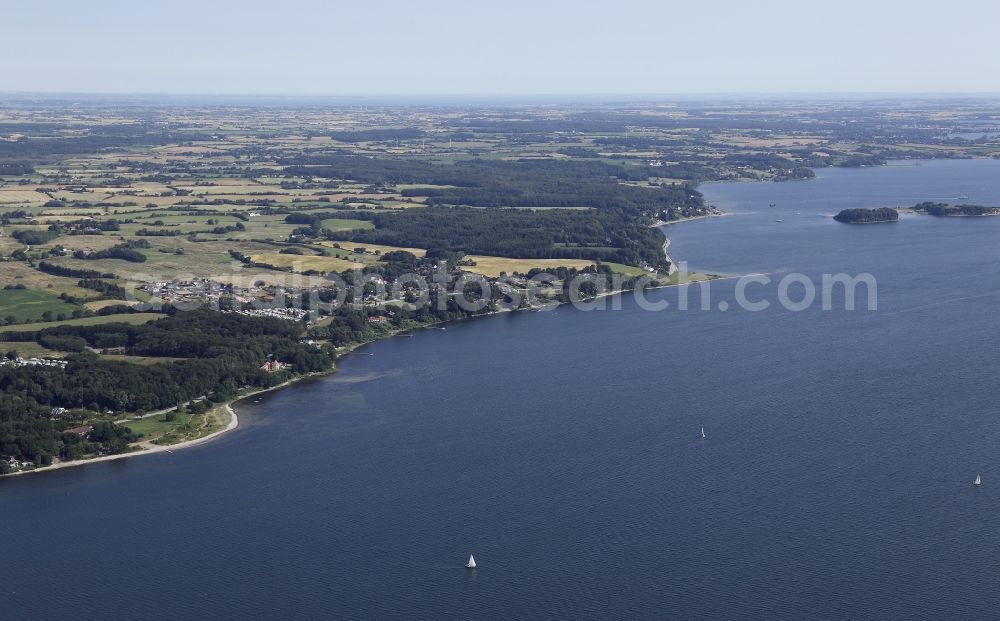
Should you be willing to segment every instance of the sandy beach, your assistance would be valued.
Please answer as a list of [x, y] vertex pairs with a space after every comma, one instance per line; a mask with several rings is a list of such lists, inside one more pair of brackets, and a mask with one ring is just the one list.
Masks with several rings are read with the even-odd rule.
[[[169, 445], [159, 445], [146, 441], [133, 444], [138, 450], [126, 453], [102, 456], [65, 462], [61, 461], [56, 461], [51, 465], [28, 470], [12, 472], [0, 478], [46, 472], [72, 467], [81, 466], [106, 461], [110, 461], [167, 452], [169, 453], [212, 441], [222, 435], [235, 429], [239, 426], [239, 419], [233, 404], [260, 394], [286, 387], [307, 378], [329, 374], [337, 369], [332, 368], [327, 371], [306, 374], [292, 378], [280, 384], [271, 387], [255, 390], [234, 399], [223, 406], [230, 416], [230, 420], [226, 427], [199, 438], [194, 439]], [[161, 414], [172, 408], [144, 414], [140, 418]], [[127, 419], [119, 422], [127, 423]]]
[[86, 465], [106, 461], [110, 461], [166, 452], [171, 453], [175, 451], [205, 443], [214, 439], [221, 435], [237, 428], [239, 424], [238, 416], [230, 404], [226, 404], [224, 407], [231, 417], [226, 427], [202, 437], [170, 445], [157, 445], [150, 442], [140, 442], [133, 445], [139, 450], [121, 454], [100, 456], [87, 459], [68, 461], [56, 461], [52, 465], [28, 470], [13, 472], [4, 476], [16, 476], [53, 471], [66, 468]]
[[720, 212], [697, 216], [668, 221], [657, 220], [652, 226], [655, 227], [661, 227], [685, 223], [687, 222], [731, 215], [728, 212]]

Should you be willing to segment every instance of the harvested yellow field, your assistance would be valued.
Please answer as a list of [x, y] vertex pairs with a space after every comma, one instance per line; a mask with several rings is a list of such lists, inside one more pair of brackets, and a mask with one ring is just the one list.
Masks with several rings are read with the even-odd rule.
[[362, 247], [366, 249], [366, 254], [373, 254], [377, 251], [380, 254], [396, 251], [404, 251], [409, 252], [418, 257], [422, 257], [426, 255], [426, 250], [420, 248], [402, 247], [356, 242], [330, 242], [328, 241], [321, 244], [332, 248], [334, 243], [338, 243], [343, 250], [352, 251], [357, 247]]
[[[70, 213], [58, 214], [53, 214], [49, 212], [45, 212], [38, 216], [37, 219], [46, 223], [74, 221], [78, 220], [82, 217], [90, 215], [97, 215], [95, 214], [74, 214]], [[99, 209], [96, 213], [100, 213]]]
[[18, 250], [24, 248], [24, 244], [13, 238], [5, 235], [6, 236], [0, 236], [0, 255], [5, 256], [9, 255]]
[[253, 268], [248, 268], [241, 273], [218, 274], [211, 277], [213, 281], [225, 284], [231, 284], [237, 287], [246, 288], [255, 287], [259, 282], [269, 286], [292, 287], [330, 287], [330, 281], [320, 276], [306, 276], [295, 273], [268, 271], [253, 272]]
[[355, 262], [334, 257], [318, 256], [310, 256], [275, 253], [263, 253], [250, 256], [253, 261], [280, 269], [289, 268], [296, 272], [302, 272], [310, 270], [315, 270], [321, 272], [338, 272], [365, 267], [362, 261]]
[[[103, 250], [111, 247], [121, 242], [120, 239], [111, 235], [61, 235], [44, 247], [57, 245], [61, 245], [69, 251], [82, 250]], [[121, 260], [116, 263], [124, 263]]]
[[99, 208], [75, 207], [67, 209], [45, 209], [36, 217], [40, 220], [49, 221], [74, 220], [89, 216], [100, 215], [104, 213], [103, 209]]
[[47, 195], [33, 191], [0, 189], [0, 204], [44, 203], [50, 200]]
[[122, 300], [113, 299], [109, 300], [99, 300], [87, 302], [83, 305], [88, 309], [95, 312], [105, 307], [121, 305], [127, 303]]
[[[80, 192], [63, 190], [59, 190], [51, 193], [52, 197], [58, 200], [69, 201], [77, 201], [100, 202], [105, 201], [111, 198], [113, 194], [101, 191], [93, 191], [89, 190]], [[135, 201], [136, 197], [120, 197], [121, 201], [131, 200]]]
[[[184, 197], [181, 202], [188, 204], [196, 204], [209, 202], [211, 200], [271, 200], [281, 203], [291, 203], [292, 199], [297, 197], [289, 193], [267, 194], [252, 194], [248, 193], [242, 194], [228, 194], [220, 193], [218, 194], [205, 194], [203, 199], [195, 195]], [[246, 207], [241, 208], [246, 210]]]
[[[158, 207], [166, 207], [180, 203], [191, 203], [191, 197], [173, 196], [138, 196], [131, 199], [143, 207], [148, 204], [152, 204]], [[241, 209], [245, 209], [245, 207], [241, 207]]]
[[244, 182], [240, 184], [200, 185], [185, 185], [177, 186], [179, 189], [188, 191], [196, 195], [202, 195], [229, 194], [233, 195], [246, 194], [281, 194], [292, 193], [276, 185], [267, 185], [248, 183]]
[[594, 265], [594, 261], [565, 259], [517, 259], [501, 257], [476, 255], [469, 255], [465, 258], [474, 261], [476, 266], [462, 266], [463, 270], [481, 274], [492, 277], [498, 277], [502, 271], [511, 274], [515, 272], [525, 273], [534, 268], [548, 269], [562, 267], [582, 269], [589, 266]]

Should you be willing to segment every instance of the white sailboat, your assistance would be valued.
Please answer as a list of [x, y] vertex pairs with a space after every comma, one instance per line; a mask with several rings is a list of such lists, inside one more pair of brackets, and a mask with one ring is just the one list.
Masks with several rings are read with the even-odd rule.
[[981, 477], [979, 473], [978, 472], [974, 482], [975, 487], [976, 486], [980, 486], [981, 484]]
[[467, 563], [466, 563], [465, 567], [469, 569], [474, 569], [477, 567], [476, 562], [473, 555], [471, 553], [470, 556]]
[[701, 438], [703, 439], [707, 439], [707, 436], [705, 432], [704, 427], [701, 427]]

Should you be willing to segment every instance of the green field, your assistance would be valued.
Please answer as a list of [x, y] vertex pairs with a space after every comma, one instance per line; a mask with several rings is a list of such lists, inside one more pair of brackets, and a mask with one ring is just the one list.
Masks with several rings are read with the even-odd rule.
[[67, 356], [66, 352], [57, 351], [46, 348], [40, 344], [32, 341], [33, 342], [0, 342], [0, 354], [15, 351], [20, 357], [25, 358], [41, 357], [48, 358], [61, 358]]
[[8, 289], [0, 290], [0, 319], [12, 317], [19, 321], [36, 321], [42, 319], [45, 312], [50, 312], [54, 318], [61, 314], [68, 316], [79, 307], [59, 299], [55, 294], [45, 291], [30, 289]]
[[195, 415], [188, 412], [180, 412], [174, 421], [167, 421], [164, 414], [157, 415], [135, 420], [130, 420], [122, 424], [128, 427], [135, 433], [140, 435], [142, 440], [151, 440], [159, 437], [178, 428], [194, 423], [195, 419], [199, 419], [203, 415]]
[[136, 325], [164, 317], [162, 313], [133, 313], [125, 314], [89, 317], [59, 321], [12, 325], [0, 327], [0, 332], [7, 332], [34, 331], [61, 325], [82, 326], [97, 325], [109, 323], [124, 323]]
[[199, 438], [224, 428], [228, 424], [230, 417], [224, 407], [215, 407], [206, 412], [195, 414], [185, 411], [178, 413], [175, 420], [167, 421], [164, 414], [129, 421], [122, 423], [136, 433], [141, 435], [142, 440], [161, 445], [169, 445]]
[[618, 263], [608, 262], [603, 262], [602, 264], [612, 269], [614, 272], [633, 277], [637, 277], [645, 275], [656, 276], [656, 274], [648, 272], [642, 268]]
[[343, 230], [367, 229], [374, 228], [373, 222], [368, 221], [347, 219], [329, 218], [321, 221], [322, 227], [328, 229], [336, 231]]

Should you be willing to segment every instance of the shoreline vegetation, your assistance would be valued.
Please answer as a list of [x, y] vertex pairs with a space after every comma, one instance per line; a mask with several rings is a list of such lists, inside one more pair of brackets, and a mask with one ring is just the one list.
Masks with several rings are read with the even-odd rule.
[[1000, 207], [992, 207], [977, 205], [960, 204], [956, 205], [944, 203], [927, 201], [914, 206], [909, 210], [916, 213], [940, 217], [988, 217], [1000, 215]]
[[[815, 168], [876, 166], [898, 158], [988, 156], [994, 146], [952, 138], [939, 110], [955, 111], [956, 104], [934, 104], [897, 118], [878, 106], [788, 108], [782, 103], [751, 106], [770, 121], [748, 124], [747, 105], [680, 104], [676, 115], [618, 106], [547, 108], [406, 108], [283, 107], [281, 115], [249, 105], [193, 108], [170, 105], [136, 112], [111, 100], [95, 101], [87, 120], [59, 101], [42, 110], [34, 100], [16, 100], [8, 111], [17, 121], [17, 140], [0, 141], [0, 252], [4, 275], [0, 312], [0, 474], [50, 470], [51, 464], [148, 453], [151, 446], [181, 446], [228, 428], [226, 406], [243, 394], [329, 370], [352, 348], [406, 331], [512, 310], [536, 311], [570, 301], [585, 301], [626, 291], [718, 278], [712, 274], [688, 274], [672, 261], [666, 225], [721, 215], [696, 188], [702, 182], [783, 181], [813, 178]], [[967, 207], [941, 215], [987, 215]], [[928, 135], [929, 118], [942, 133]]]
[[[225, 427], [203, 436], [174, 444], [153, 444], [147, 441], [132, 445], [136, 450], [110, 455], [104, 455], [67, 461], [55, 461], [50, 465], [12, 472], [5, 475], [11, 477], [38, 473], [55, 471], [72, 467], [83, 466], [101, 462], [112, 461], [145, 455], [151, 455], [161, 453], [169, 453], [209, 442], [224, 434], [237, 428], [239, 424], [239, 419], [230, 402], [219, 407], [229, 414], [229, 421]], [[270, 389], [265, 389], [247, 395], [242, 399]]]
[[844, 209], [832, 217], [836, 221], [849, 224], [870, 224], [899, 222], [899, 212], [940, 217], [985, 217], [1000, 216], [1000, 207], [993, 207], [963, 204], [957, 205], [928, 201], [906, 208], [897, 209], [893, 208], [856, 208]]
[[854, 224], [893, 223], [899, 221], [899, 214], [897, 210], [890, 208], [879, 208], [875, 209], [858, 208], [844, 209], [832, 218], [840, 223]]
[[[36, 409], [52, 407], [52, 417], [65, 417], [55, 431], [67, 445], [46, 459], [10, 465], [5, 474], [24, 474], [182, 448], [203, 442], [239, 425], [231, 404], [260, 392], [288, 385], [317, 374], [335, 372], [337, 361], [356, 347], [401, 333], [459, 320], [519, 310], [541, 311], [574, 300], [570, 278], [589, 273], [560, 267], [555, 285], [533, 303], [497, 304], [504, 291], [516, 291], [530, 282], [523, 275], [515, 278], [519, 285], [493, 283], [485, 309], [460, 311], [455, 299], [448, 297], [448, 306], [412, 312], [393, 305], [363, 314], [347, 306], [306, 328], [305, 315], [301, 322], [206, 309], [190, 312], [168, 307], [161, 319], [147, 324], [70, 325], [7, 334], [3, 339], [12, 346], [43, 345], [79, 352], [69, 362], [81, 367], [68, 376], [58, 364], [44, 364], [38, 376], [29, 362], [7, 356], [8, 381], [40, 381], [56, 388], [57, 394], [37, 386], [24, 393], [26, 398], [38, 395]], [[614, 264], [594, 267], [588, 275], [605, 278], [599, 287], [587, 280], [576, 294], [583, 301], [624, 293], [639, 287], [647, 289], [711, 280], [717, 275], [656, 272], [642, 268]], [[150, 362], [146, 366], [100, 359], [110, 348]], [[220, 430], [212, 412], [223, 408], [229, 415], [229, 424]], [[155, 387], [165, 382], [182, 382], [167, 392]], [[458, 279], [463, 270], [455, 269], [449, 278]], [[411, 253], [401, 253], [405, 262], [413, 261]], [[179, 373], [190, 380], [170, 379]], [[454, 295], [466, 295], [465, 289], [456, 289]], [[242, 367], [229, 368], [238, 359]], [[121, 418], [128, 410], [138, 414]], [[256, 384], [260, 390], [243, 391]]]
[[[338, 362], [357, 349], [375, 342], [396, 337], [422, 329], [440, 329], [441, 325], [523, 310], [536, 312], [553, 309], [569, 302], [553, 300], [532, 308], [505, 308], [455, 319], [445, 319], [383, 333], [369, 340], [354, 342], [336, 349], [334, 361], [329, 368], [295, 375], [276, 385], [252, 389], [215, 404], [205, 414], [206, 425], [209, 417], [223, 411], [227, 417], [225, 424], [220, 427], [208, 427], [208, 433], [170, 443], [156, 442], [170, 433], [129, 443], [126, 452], [67, 460], [54, 459], [52, 464], [9, 472], [2, 476], [16, 476], [53, 471], [102, 462], [163, 453], [170, 453], [210, 442], [239, 427], [240, 422], [236, 407], [239, 403], [261, 394], [293, 386], [303, 380], [331, 375], [339, 370]], [[729, 215], [717, 210], [710, 213], [665, 221], [659, 220], [650, 225], [663, 232], [662, 254], [670, 267], [666, 273], [668, 277], [677, 276], [673, 281], [660, 279], [648, 289], [673, 287], [726, 278], [717, 274], [702, 274], [694, 272], [679, 272], [675, 263], [669, 254], [671, 239], [662, 230], [671, 225]], [[945, 217], [976, 217], [1000, 215], [1000, 208], [926, 202], [900, 211]], [[844, 210], [832, 217], [839, 222], [857, 224], [868, 224], [897, 222], [899, 210], [888, 208], [869, 209], [857, 208]], [[114, 421], [125, 425], [162, 415], [172, 410], [180, 411], [184, 404], [173, 408], [168, 408]], [[586, 299], [593, 300], [629, 293], [628, 288], [595, 293]], [[684, 275], [691, 279], [681, 280]], [[191, 401], [199, 402], [201, 398]]]
[[[49, 472], [67, 468], [162, 453], [170, 453], [210, 442], [239, 427], [239, 419], [236, 408], [237, 404], [258, 395], [290, 387], [304, 380], [327, 376], [338, 372], [340, 360], [362, 347], [377, 342], [394, 338], [420, 330], [442, 329], [441, 326], [514, 312], [537, 312], [551, 310], [569, 303], [568, 301], [552, 301], [533, 308], [506, 308], [462, 318], [437, 321], [413, 328], [395, 330], [370, 340], [352, 343], [337, 349], [333, 364], [327, 369], [296, 375], [276, 385], [251, 390], [214, 405], [212, 410], [225, 412], [229, 419], [222, 429], [214, 429], [205, 435], [183, 440], [175, 443], [156, 444], [157, 437], [130, 443], [128, 452], [109, 455], [101, 455], [71, 460], [54, 460], [52, 464], [10, 472], [0, 477]], [[724, 280], [729, 277], [717, 274], [692, 272], [680, 272], [675, 269], [666, 275], [676, 278], [671, 281], [658, 280], [658, 284], [647, 287], [648, 290], [682, 286], [715, 280]], [[118, 421], [125, 425], [129, 423], [162, 415], [171, 410], [180, 410], [184, 403], [174, 408], [149, 412]], [[629, 293], [627, 288], [596, 293], [586, 299], [591, 301]], [[670, 224], [677, 224], [694, 220], [728, 215], [722, 212], [655, 224], [660, 227]], [[665, 237], [663, 248], [665, 256], [671, 243], [670, 239]], [[192, 402], [200, 402], [200, 397]]]
[[[175, 451], [209, 442], [239, 427], [236, 404], [259, 394], [287, 387], [306, 379], [336, 373], [339, 361], [358, 348], [376, 341], [423, 329], [435, 329], [444, 324], [508, 312], [548, 310], [570, 302], [571, 298], [564, 289], [560, 295], [541, 298], [537, 306], [506, 307], [458, 316], [451, 314], [420, 323], [376, 333], [370, 337], [333, 347], [331, 366], [318, 370], [295, 374], [272, 386], [237, 389], [235, 393], [213, 404], [206, 393], [173, 406], [107, 420], [131, 434], [126, 442], [112, 453], [84, 454], [71, 460], [53, 456], [50, 463], [23, 464], [20, 468], [4, 473], [11, 476], [52, 471], [95, 463]], [[662, 252], [668, 269], [661, 272], [626, 265], [612, 264], [604, 266], [606, 276], [616, 273], [626, 280], [609, 290], [579, 291], [584, 300], [594, 300], [633, 291], [635, 279], [643, 275], [652, 279], [643, 289], [671, 287], [723, 278], [719, 275], [677, 271], [668, 253], [671, 240], [663, 234]], [[55, 338], [80, 341], [77, 351], [109, 339], [101, 331], [115, 328], [110, 325], [66, 322], [63, 328], [46, 328], [44, 323], [33, 326], [36, 330], [23, 330], [4, 335], [0, 332], [0, 339], [15, 347], [33, 344], [26, 339], [41, 340], [48, 344]], [[166, 314], [157, 314], [158, 324], [177, 316], [191, 330], [191, 318], [185, 318], [182, 311], [167, 309]], [[231, 332], [235, 327], [225, 327], [225, 322], [234, 320], [255, 322], [266, 321], [208, 312], [218, 317], [224, 332]], [[720, 211], [700, 216], [655, 223], [656, 227], [723, 215]], [[214, 319], [194, 318], [195, 323], [208, 322], [207, 327], [193, 328], [208, 334], [215, 330]], [[153, 356], [150, 360], [156, 365], [157, 356], [182, 353], [163, 350], [154, 346], [152, 351], [142, 351]], [[576, 269], [560, 268], [563, 287]], [[121, 324], [116, 329], [142, 332], [143, 324], [132, 326]], [[283, 338], [293, 337], [282, 328], [275, 332]], [[470, 269], [459, 261], [455, 273]], [[412, 253], [403, 253], [405, 262], [414, 260]], [[391, 250], [385, 254], [387, 259], [400, 252]], [[93, 331], [98, 331], [97, 342], [92, 341]], [[273, 360], [281, 369], [288, 365]], [[126, 343], [112, 339], [111, 345]], [[135, 335], [128, 337], [127, 342], [135, 341]], [[266, 320], [285, 325], [281, 320]], [[171, 359], [183, 362], [184, 357]], [[225, 420], [219, 418], [224, 412]]]

